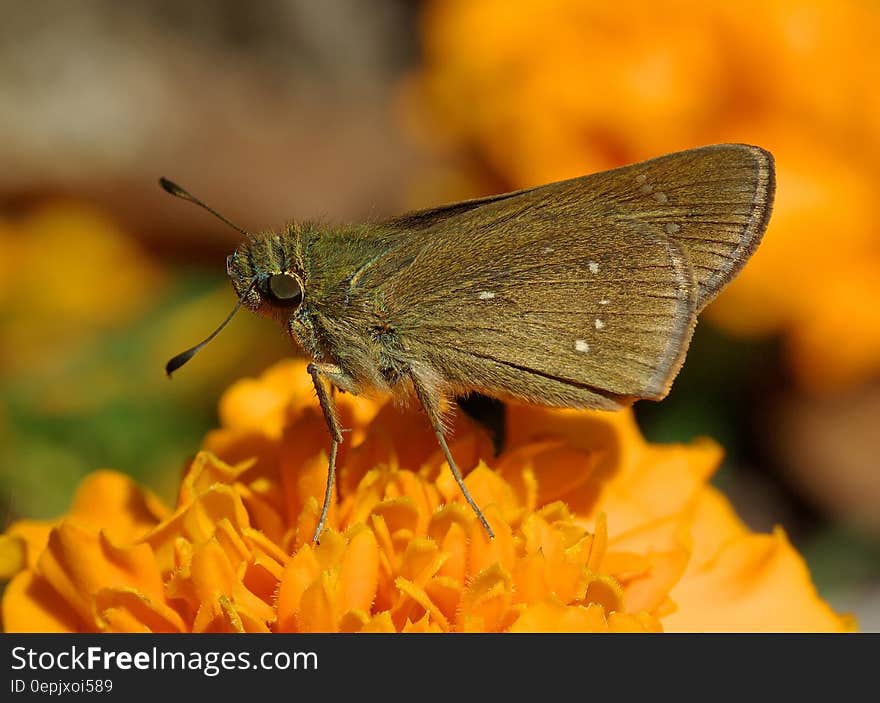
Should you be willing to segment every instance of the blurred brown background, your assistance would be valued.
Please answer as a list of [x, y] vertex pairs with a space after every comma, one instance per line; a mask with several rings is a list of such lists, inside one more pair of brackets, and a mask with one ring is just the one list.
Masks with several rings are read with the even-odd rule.
[[4, 2], [0, 6], [0, 484], [5, 520], [60, 514], [82, 475], [105, 465], [128, 471], [170, 499], [181, 468], [215, 420], [220, 390], [292, 351], [274, 324], [243, 314], [171, 384], [161, 372], [166, 359], [209, 333], [235, 303], [223, 267], [238, 235], [197, 209], [168, 197], [155, 184], [159, 175], [175, 179], [247, 230], [279, 225], [290, 219], [356, 220], [577, 175], [707, 143], [745, 140], [769, 148], [777, 157], [779, 186], [776, 211], [762, 247], [741, 277], [704, 316], [683, 371], [666, 401], [637, 407], [644, 433], [656, 441], [683, 441], [707, 433], [726, 446], [727, 460], [717, 479], [748, 524], [763, 531], [780, 522], [807, 558], [821, 592], [837, 609], [855, 611], [864, 630], [880, 630], [880, 229], [875, 202], [880, 173], [880, 47], [880, 3], [875, 0], [742, 2], [601, 3], [590, 0], [405, 2], [401, 0], [268, 0], [264, 2]]

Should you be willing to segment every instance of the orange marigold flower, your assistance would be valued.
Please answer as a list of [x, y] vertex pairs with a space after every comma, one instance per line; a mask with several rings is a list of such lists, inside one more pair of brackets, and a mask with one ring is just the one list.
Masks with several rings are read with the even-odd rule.
[[708, 439], [685, 445], [651, 445], [642, 438], [631, 414], [509, 407], [509, 447], [496, 459], [483, 432], [458, 419], [452, 450], [464, 466], [475, 466], [465, 480], [497, 533], [491, 541], [465, 503], [422, 415], [386, 403], [341, 395], [338, 402], [347, 434], [327, 530], [318, 545], [311, 543], [325, 481], [328, 435], [301, 362], [285, 362], [230, 387], [221, 402], [222, 428], [211, 433], [183, 477], [173, 511], [121, 474], [102, 470], [85, 479], [67, 516], [52, 524], [23, 521], [12, 525], [0, 541], [0, 566], [10, 580], [1, 608], [6, 631], [305, 632], [545, 631], [652, 632], [664, 630], [848, 630], [853, 622], [834, 613], [816, 594], [804, 563], [780, 532], [757, 536], [740, 523], [723, 497], [706, 483], [719, 461], [721, 449]]

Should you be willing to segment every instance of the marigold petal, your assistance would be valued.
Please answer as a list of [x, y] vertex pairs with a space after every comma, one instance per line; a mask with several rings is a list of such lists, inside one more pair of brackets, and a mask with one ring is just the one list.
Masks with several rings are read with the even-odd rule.
[[531, 405], [511, 403], [508, 409], [508, 432], [511, 448], [530, 443], [561, 439], [569, 446], [590, 452], [597, 452], [602, 456], [597, 470], [596, 478], [617, 474], [617, 467], [631, 466], [640, 456], [647, 444], [640, 433], [631, 408], [616, 412], [586, 411], [567, 409], [547, 409]]
[[[395, 585], [405, 597], [395, 608], [392, 616], [395, 620], [399, 619], [406, 622], [410, 622], [415, 610], [420, 619], [427, 617], [442, 630], [449, 631], [449, 623], [443, 613], [431, 599], [424, 589], [407, 579], [400, 577], [395, 580]], [[412, 608], [410, 601], [418, 605], [418, 608]]]
[[418, 620], [414, 622], [406, 620], [400, 632], [409, 633], [437, 633], [445, 631], [441, 625], [433, 620], [427, 613]]
[[721, 449], [711, 440], [697, 440], [690, 445], [670, 445], [667, 452], [656, 449], [644, 449], [637, 463], [618, 472], [604, 484], [598, 499], [584, 512], [580, 511], [576, 501], [571, 502], [573, 509], [588, 518], [601, 511], [614, 516], [611, 537], [641, 526], [649, 521], [675, 515], [689, 508], [705, 487], [705, 481], [720, 463]]
[[162, 502], [153, 494], [142, 487], [129, 477], [114, 471], [105, 470], [93, 472], [86, 477], [78, 488], [68, 517], [89, 528], [103, 531], [115, 541], [121, 543], [135, 540], [156, 526], [169, 512]]
[[338, 608], [343, 612], [350, 610], [369, 612], [375, 599], [378, 583], [379, 561], [379, 551], [375, 537], [371, 530], [362, 528], [349, 538], [349, 542], [340, 562], [339, 581]]
[[533, 513], [526, 518], [521, 527], [521, 531], [525, 538], [525, 552], [529, 554], [541, 553], [548, 562], [555, 563], [559, 562], [564, 554], [564, 547], [561, 534], [556, 530], [538, 513]]
[[597, 605], [582, 606], [578, 605], [567, 606], [556, 601], [551, 600], [530, 605], [521, 612], [509, 630], [511, 632], [525, 633], [532, 632], [607, 632], [608, 626], [603, 609]]
[[369, 622], [365, 623], [359, 632], [366, 633], [396, 633], [397, 631], [394, 625], [389, 611], [383, 611], [373, 615]]
[[164, 573], [171, 570], [174, 564], [175, 543], [182, 537], [193, 544], [198, 544], [214, 537], [216, 526], [227, 519], [237, 533], [250, 526], [248, 513], [239, 495], [233, 487], [221, 484], [214, 484], [210, 489], [193, 497], [192, 501], [179, 507], [176, 512], [143, 537], [143, 542], [151, 546]]
[[105, 632], [139, 632], [162, 633], [180, 632], [185, 630], [185, 626], [179, 614], [164, 603], [153, 601], [133, 588], [104, 588], [95, 595], [96, 616], [99, 629]]
[[250, 550], [255, 553], [264, 555], [269, 560], [282, 567], [288, 562], [290, 558], [286, 552], [274, 541], [258, 529], [248, 528], [243, 528], [242, 535], [247, 543]]
[[386, 403], [378, 412], [370, 424], [364, 440], [350, 451], [340, 475], [340, 487], [343, 492], [352, 493], [367, 473], [379, 466], [384, 466], [393, 470], [404, 468], [412, 470], [420, 468], [426, 458], [436, 448], [436, 439], [424, 417], [417, 413], [405, 412], [391, 403]]
[[415, 507], [421, 519], [419, 524], [416, 528], [416, 532], [420, 534], [426, 529], [428, 518], [440, 505], [439, 497], [433, 487], [420, 476], [408, 471], [391, 471], [385, 489], [385, 498], [391, 499], [405, 496], [409, 498]]
[[[241, 615], [226, 596], [221, 595], [215, 600], [205, 602], [200, 606], [193, 624], [193, 633], [243, 633], [247, 631]], [[253, 624], [250, 618], [248, 623]]]
[[690, 531], [693, 553], [689, 569], [699, 568], [715, 557], [720, 546], [748, 533], [748, 529], [738, 517], [729, 501], [718, 490], [707, 485], [693, 505], [691, 527]]
[[275, 563], [260, 557], [254, 557], [253, 559], [244, 563], [244, 572], [241, 577], [241, 582], [245, 589], [265, 603], [274, 603], [281, 575], [284, 571]]
[[185, 505], [189, 504], [218, 484], [228, 485], [233, 484], [246, 467], [231, 465], [221, 460], [210, 452], [201, 450], [193, 459], [183, 477], [178, 495], [178, 508]]
[[398, 498], [383, 501], [372, 508], [372, 514], [381, 517], [384, 521], [393, 539], [404, 542], [416, 534], [419, 522], [419, 511], [409, 496], [403, 496]]
[[113, 633], [150, 633], [151, 631], [143, 622], [142, 620], [127, 609], [110, 607], [101, 611], [97, 614], [98, 627], [102, 632]]
[[92, 631], [88, 621], [83, 621], [65, 599], [42, 577], [30, 571], [25, 571], [20, 573], [7, 584], [3, 595], [2, 606], [2, 617], [3, 631], [9, 633], [71, 633]]
[[[595, 494], [599, 487], [594, 484], [593, 474], [601, 455], [597, 452], [590, 452], [574, 447], [565, 446], [561, 441], [556, 441], [525, 445], [505, 454], [498, 467], [499, 473], [506, 478], [511, 475], [519, 475], [524, 483], [524, 476], [530, 473], [537, 483], [536, 506], [570, 498], [572, 493], [585, 491], [587, 484], [593, 483], [592, 490]], [[523, 482], [523, 491], [528, 490]]]
[[[461, 427], [457, 421], [455, 426], [448, 435], [452, 438], [448, 440], [448, 447], [460, 470], [467, 476], [479, 463], [482, 457], [491, 456], [493, 452], [490, 439], [487, 433], [482, 431], [476, 431], [470, 426]], [[432, 470], [422, 473], [429, 478], [435, 478], [446, 464], [445, 454], [434, 438], [431, 454], [422, 462], [422, 466]]]
[[[19, 569], [26, 568], [33, 569], [36, 565], [39, 555], [45, 548], [48, 542], [49, 535], [56, 523], [45, 521], [19, 520], [10, 525], [3, 536], [11, 540], [3, 543], [6, 576], [1, 578], [11, 578]], [[22, 549], [24, 550], [25, 561], [21, 563]], [[14, 572], [10, 570], [17, 567]]]
[[602, 562], [602, 568], [607, 572], [624, 581], [635, 578], [647, 572], [650, 568], [650, 562], [645, 555], [629, 552], [609, 552], [605, 556]]
[[[281, 443], [279, 470], [282, 493], [284, 497], [284, 513], [288, 520], [298, 515], [310, 500], [323, 500], [328, 474], [330, 439], [323, 417], [316, 407], [303, 412], [295, 421], [286, 426]], [[336, 525], [337, 486], [334, 486], [328, 524]], [[341, 465], [343, 460], [343, 451], [336, 461]], [[347, 443], [343, 443], [342, 448], [346, 447]]]
[[473, 518], [473, 513], [469, 506], [458, 503], [446, 503], [432, 514], [427, 530], [427, 535], [438, 543], [443, 541], [449, 530], [454, 524], [467, 530]]
[[337, 584], [335, 576], [330, 571], [324, 571], [305, 591], [302, 596], [299, 609], [296, 614], [297, 629], [299, 632], [328, 633], [338, 631], [338, 614], [336, 598]]
[[597, 518], [593, 538], [590, 543], [590, 548], [589, 555], [586, 566], [590, 571], [598, 572], [606, 555], [608, 539], [607, 520], [605, 513], [600, 513]]
[[544, 555], [539, 551], [525, 555], [516, 562], [512, 575], [514, 583], [514, 602], [528, 604], [542, 601], [551, 595], [551, 589], [547, 582], [548, 567]]
[[480, 573], [495, 564], [499, 565], [507, 572], [512, 571], [516, 558], [516, 550], [510, 527], [503, 519], [499, 508], [496, 503], [484, 506], [483, 512], [492, 527], [495, 534], [495, 538], [489, 538], [482, 524], [477, 520], [472, 520], [470, 528], [470, 538], [468, 548], [468, 573]]
[[564, 603], [570, 603], [584, 598], [585, 594], [590, 583], [590, 573], [579, 564], [570, 562], [566, 560], [555, 564], [548, 575], [547, 581], [551, 593], [560, 601]]
[[240, 496], [249, 516], [253, 529], [265, 535], [269, 541], [277, 543], [281, 541], [286, 531], [285, 521], [281, 509], [249, 487], [238, 483], [234, 486]]
[[382, 609], [390, 608], [395, 598], [395, 593], [393, 584], [399, 561], [393, 541], [382, 516], [374, 514], [371, 518], [371, 527], [376, 537], [380, 552], [380, 576], [375, 607]]
[[352, 493], [343, 500], [341, 510], [348, 524], [367, 523], [374, 507], [384, 499], [384, 490], [388, 480], [387, 475], [390, 470], [385, 466], [365, 472], [361, 479]]
[[623, 633], [645, 633], [647, 632], [658, 633], [663, 631], [660, 621], [646, 613], [641, 613], [633, 614], [618, 612], [612, 612], [608, 618], [608, 627], [610, 632]]
[[299, 610], [302, 597], [309, 586], [316, 581], [321, 572], [322, 568], [310, 545], [305, 545], [296, 552], [290, 560], [284, 570], [279, 585], [276, 603], [278, 623], [278, 631], [283, 632], [296, 632], [296, 614]]
[[293, 551], [299, 549], [308, 544], [312, 543], [314, 536], [320, 517], [320, 508], [315, 498], [309, 498], [302, 510], [296, 518], [296, 527], [292, 534], [287, 532], [284, 543]]
[[[290, 368], [290, 374], [285, 373], [279, 383], [266, 383], [264, 379], [247, 378], [237, 381], [224, 392], [219, 403], [219, 412], [221, 423], [225, 428], [234, 428], [238, 430], [253, 430], [267, 435], [272, 438], [280, 438], [288, 410], [292, 410], [294, 396], [304, 397], [305, 393], [296, 393], [294, 387], [300, 379], [307, 379], [306, 374], [296, 373]], [[282, 376], [281, 367], [274, 367], [274, 373], [276, 377]]]
[[341, 561], [347, 547], [347, 541], [344, 535], [331, 529], [327, 529], [321, 534], [320, 541], [314, 548], [314, 554], [322, 570], [327, 570], [338, 566]]
[[[476, 503], [484, 509], [493, 504], [498, 506], [505, 521], [512, 522], [518, 518], [522, 510], [511, 487], [497, 474], [488, 467], [484, 462], [480, 462], [465, 478], [465, 483]], [[436, 482], [447, 502], [458, 502], [465, 500], [449, 468], [445, 466]]]
[[[441, 546], [442, 553], [447, 557], [440, 569], [439, 574], [450, 578], [463, 585], [467, 576], [468, 533], [466, 528], [463, 524], [456, 522], [451, 524], [442, 539]], [[461, 506], [462, 510], [466, 510], [465, 506]]]
[[445, 576], [437, 576], [425, 585], [425, 593], [441, 612], [447, 621], [453, 621], [460, 602], [462, 590], [462, 583], [456, 580]]
[[755, 632], [778, 631], [849, 631], [851, 623], [833, 612], [817, 595], [804, 561], [791, 546], [782, 530], [778, 529], [771, 535], [745, 535], [722, 546], [715, 559], [680, 581], [672, 591], [672, 598], [679, 604], [679, 609], [664, 619], [664, 628], [669, 631], [748, 631]]
[[143, 544], [130, 547], [116, 547], [103, 532], [96, 534], [74, 523], [63, 522], [50, 533], [48, 545], [38, 561], [37, 569], [85, 622], [94, 623], [94, 594], [106, 587], [128, 586], [139, 589], [146, 595], [159, 601], [164, 599], [163, 585], [155, 558], [149, 545]]
[[456, 621], [456, 631], [481, 631], [488, 632], [497, 631], [510, 624], [505, 619], [511, 615], [509, 608], [512, 601], [513, 589], [512, 576], [496, 561], [493, 565], [476, 575], [466, 587], [462, 595]]
[[0, 580], [7, 581], [28, 566], [28, 546], [26, 542], [23, 538], [7, 534], [0, 535]]
[[351, 610], [344, 613], [339, 621], [338, 631], [342, 633], [354, 633], [361, 632], [364, 627], [369, 623], [370, 619], [369, 613], [362, 610]]
[[422, 587], [439, 571], [446, 559], [446, 555], [441, 554], [437, 544], [432, 540], [421, 538], [414, 538], [407, 546], [398, 570], [401, 576]]
[[624, 590], [618, 581], [610, 576], [601, 574], [590, 579], [580, 600], [586, 603], [600, 605], [606, 613], [622, 610], [624, 606]]
[[238, 531], [234, 528], [229, 520], [225, 518], [217, 523], [213, 537], [224, 551], [231, 564], [237, 569], [241, 562], [250, 559], [251, 555], [250, 549]]
[[[262, 622], [272, 622], [276, 619], [275, 610], [245, 587], [227, 553], [216, 539], [211, 539], [193, 548], [190, 579], [198, 602], [218, 602], [222, 606], [228, 600], [236, 610], [246, 610]], [[236, 619], [232, 618], [231, 622], [235, 625]]]
[[628, 548], [645, 552], [644, 556], [648, 564], [648, 569], [623, 582], [624, 596], [627, 610], [652, 612], [663, 602], [670, 591], [679, 581], [684, 573], [691, 555], [689, 533], [679, 519], [665, 519], [649, 523], [614, 540], [614, 547]]
[[248, 633], [267, 634], [272, 631], [267, 623], [271, 623], [273, 619], [267, 619], [264, 615], [252, 612], [249, 608], [243, 606], [235, 605], [235, 610], [241, 624], [242, 631]]
[[280, 448], [278, 442], [265, 434], [254, 430], [240, 430], [218, 429], [207, 433], [202, 443], [202, 449], [230, 466], [238, 466], [248, 462], [248, 474], [271, 474], [276, 472], [280, 456]]

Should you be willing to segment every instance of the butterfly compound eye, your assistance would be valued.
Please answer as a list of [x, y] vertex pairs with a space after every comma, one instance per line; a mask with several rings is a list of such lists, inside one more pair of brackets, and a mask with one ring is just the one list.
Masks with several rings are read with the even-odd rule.
[[268, 291], [275, 302], [285, 306], [297, 306], [302, 302], [303, 292], [302, 285], [297, 277], [290, 273], [277, 273], [271, 275], [268, 280]]

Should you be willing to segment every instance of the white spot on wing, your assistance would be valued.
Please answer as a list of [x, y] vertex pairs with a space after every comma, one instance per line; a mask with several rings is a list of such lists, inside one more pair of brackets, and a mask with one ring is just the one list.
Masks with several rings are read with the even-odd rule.
[[680, 225], [673, 223], [666, 223], [665, 229], [668, 234], [674, 234], [680, 232]]
[[585, 340], [581, 339], [575, 339], [575, 350], [578, 352], [585, 353], [589, 352], [589, 344]]
[[641, 192], [645, 194], [650, 194], [653, 190], [653, 186], [650, 184], [646, 183], [640, 187], [640, 192]]
[[659, 192], [654, 193], [654, 198], [657, 202], [662, 203], [663, 203], [667, 202], [668, 198], [666, 194], [662, 192], [658, 191]]
[[598, 318], [596, 318], [594, 322], [594, 325], [596, 330], [600, 330], [604, 328], [606, 326], [604, 321]]
[[610, 300], [606, 299], [602, 299], [597, 303], [600, 305], [608, 305], [610, 302]]
[[647, 180], [647, 176], [643, 174], [638, 174], [635, 179], [637, 183], [642, 184]]
[[588, 262], [588, 267], [591, 274], [597, 274], [599, 271], [599, 264], [593, 261], [589, 261], [591, 262]]
[[495, 298], [495, 293], [491, 291], [481, 291], [478, 295], [479, 300], [489, 300]]
[[541, 249], [541, 253], [545, 255], [550, 254], [554, 252], [554, 249], [551, 247], [544, 247]]

